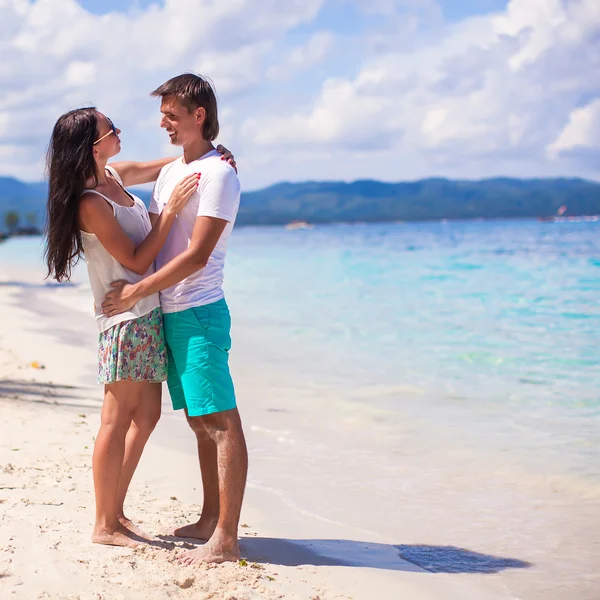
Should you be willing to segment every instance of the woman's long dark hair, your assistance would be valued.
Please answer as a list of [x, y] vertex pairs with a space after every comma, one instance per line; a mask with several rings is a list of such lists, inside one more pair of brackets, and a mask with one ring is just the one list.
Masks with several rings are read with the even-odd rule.
[[86, 181], [92, 178], [97, 182], [96, 164], [93, 153], [93, 144], [97, 137], [98, 116], [94, 107], [72, 110], [59, 118], [54, 127], [47, 155], [47, 166], [49, 181], [49, 188], [47, 206], [46, 244], [44, 257], [48, 268], [48, 274], [58, 281], [69, 280], [73, 268], [83, 253], [82, 238], [79, 227], [78, 214], [79, 200], [86, 186]]

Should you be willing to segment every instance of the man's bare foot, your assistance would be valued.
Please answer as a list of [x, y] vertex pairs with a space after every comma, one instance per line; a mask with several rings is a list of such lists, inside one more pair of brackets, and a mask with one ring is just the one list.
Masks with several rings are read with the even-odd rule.
[[222, 549], [212, 547], [208, 544], [192, 550], [181, 553], [178, 557], [182, 563], [189, 566], [200, 563], [212, 563], [237, 562], [240, 558], [240, 554], [239, 545], [236, 543], [234, 547], [226, 551]]
[[201, 518], [199, 522], [187, 525], [183, 527], [175, 529], [173, 533], [174, 536], [184, 538], [191, 538], [203, 541], [208, 541], [215, 531], [217, 522], [215, 521], [202, 521]]
[[99, 544], [135, 548], [139, 546], [141, 542], [146, 541], [141, 538], [137, 539], [138, 537], [125, 527], [120, 523], [114, 533], [101, 528], [95, 528], [92, 535], [92, 542]]
[[240, 551], [237, 538], [227, 538], [217, 533], [205, 545], [193, 550], [182, 552], [178, 556], [182, 563], [189, 565], [193, 565], [199, 563], [213, 563], [234, 562], [239, 560], [240, 556]]
[[120, 524], [133, 533], [138, 536], [145, 539], [150, 540], [154, 539], [154, 537], [148, 534], [138, 526], [136, 525], [126, 517], [123, 515], [118, 517]]

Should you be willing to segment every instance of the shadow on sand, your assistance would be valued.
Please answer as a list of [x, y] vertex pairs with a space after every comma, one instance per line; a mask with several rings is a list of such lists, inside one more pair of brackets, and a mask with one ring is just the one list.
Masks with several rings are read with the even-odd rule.
[[8, 281], [0, 281], [0, 287], [9, 287], [35, 289], [60, 288], [65, 287], [75, 288], [80, 286], [80, 283], [68, 281], [62, 283], [51, 281], [43, 282], [20, 281], [10, 280]]
[[0, 379], [0, 398], [4, 398], [16, 401], [50, 405], [55, 405], [68, 406], [88, 409], [102, 406], [98, 400], [89, 400], [89, 390], [72, 386], [61, 385], [50, 383], [23, 380], [7, 379]]
[[512, 568], [528, 568], [532, 564], [518, 559], [492, 556], [452, 546], [408, 545], [390, 545], [349, 540], [298, 540], [254, 537], [241, 539], [240, 543], [243, 556], [252, 562], [297, 566], [308, 564], [318, 566], [345, 566], [375, 568], [397, 571], [428, 571], [434, 573], [468, 573], [489, 574]]

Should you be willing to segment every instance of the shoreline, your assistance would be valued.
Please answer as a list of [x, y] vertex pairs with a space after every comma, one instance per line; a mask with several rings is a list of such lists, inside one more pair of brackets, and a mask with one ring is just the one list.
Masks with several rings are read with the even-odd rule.
[[[509, 470], [501, 460], [495, 465], [480, 460], [474, 448], [453, 448], [450, 434], [443, 448], [434, 447], [439, 432], [429, 423], [406, 416], [390, 422], [388, 411], [360, 404], [308, 383], [301, 388], [253, 361], [248, 340], [240, 340], [231, 357], [250, 449], [250, 476], [241, 524], [251, 525], [240, 529], [243, 554], [265, 569], [253, 568], [251, 584], [243, 567], [232, 565], [209, 570], [221, 594], [241, 585], [265, 587], [257, 596], [239, 594], [235, 597], [268, 597], [272, 590], [286, 598], [346, 598], [371, 600], [374, 585], [379, 598], [516, 598], [592, 598], [598, 578], [592, 567], [598, 555], [591, 544], [598, 527], [597, 511], [599, 494], [595, 490], [565, 491], [557, 479], [530, 481], [531, 473]], [[10, 354], [2, 353], [2, 361], [12, 365], [14, 378], [38, 385], [33, 414], [17, 399], [2, 400], [2, 415], [9, 413], [16, 419], [37, 418], [58, 428], [62, 439], [77, 438], [76, 429], [87, 430], [89, 448], [72, 452], [80, 465], [91, 465], [91, 444], [97, 421], [102, 391], [95, 384], [95, 330], [92, 316], [83, 309], [90, 298], [86, 286], [40, 286], [31, 279], [24, 287], [15, 279], [10, 286], [0, 287], [0, 300], [8, 326], [0, 337], [0, 348], [11, 348]], [[183, 523], [199, 511], [201, 492], [194, 441], [181, 415], [173, 412], [165, 397], [161, 422], [151, 439], [134, 480], [130, 498], [133, 518], [141, 516], [151, 531]], [[57, 520], [54, 544], [65, 539], [74, 523], [80, 531], [78, 542], [111, 577], [121, 578], [127, 561], [118, 550], [93, 547], [88, 541], [86, 526], [92, 516], [91, 479], [84, 469], [78, 480], [86, 499], [76, 516]], [[154, 585], [158, 576], [176, 579], [187, 572], [164, 557], [159, 570], [136, 551], [125, 598], [142, 598], [136, 577]], [[89, 416], [86, 423], [63, 424], [52, 416], [65, 410]], [[42, 516], [11, 497], [15, 517], [35, 520]], [[16, 464], [12, 450], [0, 442], [0, 467], [9, 462], [19, 469], [36, 469]], [[64, 550], [72, 578], [77, 578], [76, 548]], [[574, 532], [562, 532], [572, 526], [563, 506], [579, 510]], [[17, 568], [0, 580], [0, 590], [22, 576]], [[39, 400], [80, 405], [69, 408], [41, 405]], [[175, 584], [167, 589], [183, 599], [188, 594]], [[29, 444], [45, 440], [41, 424]], [[35, 360], [45, 365], [43, 371], [24, 367]], [[75, 388], [44, 388], [50, 381]], [[570, 556], [577, 551], [581, 564], [570, 565]], [[250, 324], [237, 332], [244, 337], [252, 333]], [[71, 499], [67, 497], [57, 510], [66, 511]], [[93, 570], [92, 581], [103, 584]], [[122, 564], [109, 562], [118, 555]], [[3, 422], [0, 441], [8, 424]], [[2, 485], [10, 475], [2, 473]], [[45, 565], [50, 557], [39, 557]], [[6, 368], [0, 374], [6, 382]]]

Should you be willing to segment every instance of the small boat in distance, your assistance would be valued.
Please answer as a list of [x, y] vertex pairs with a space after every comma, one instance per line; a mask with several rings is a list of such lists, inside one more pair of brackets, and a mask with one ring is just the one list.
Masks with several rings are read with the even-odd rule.
[[570, 215], [566, 216], [565, 214], [567, 211], [567, 206], [563, 204], [557, 211], [557, 216], [540, 217], [537, 219], [541, 222], [596, 222], [600, 220], [600, 215]]
[[284, 226], [288, 230], [313, 229], [313, 225], [307, 222], [301, 221], [293, 221]]
[[538, 218], [538, 221], [543, 222], [564, 223], [567, 222], [596, 222], [600, 221], [600, 215], [582, 215], [580, 216], [560, 216], [542, 217]]

